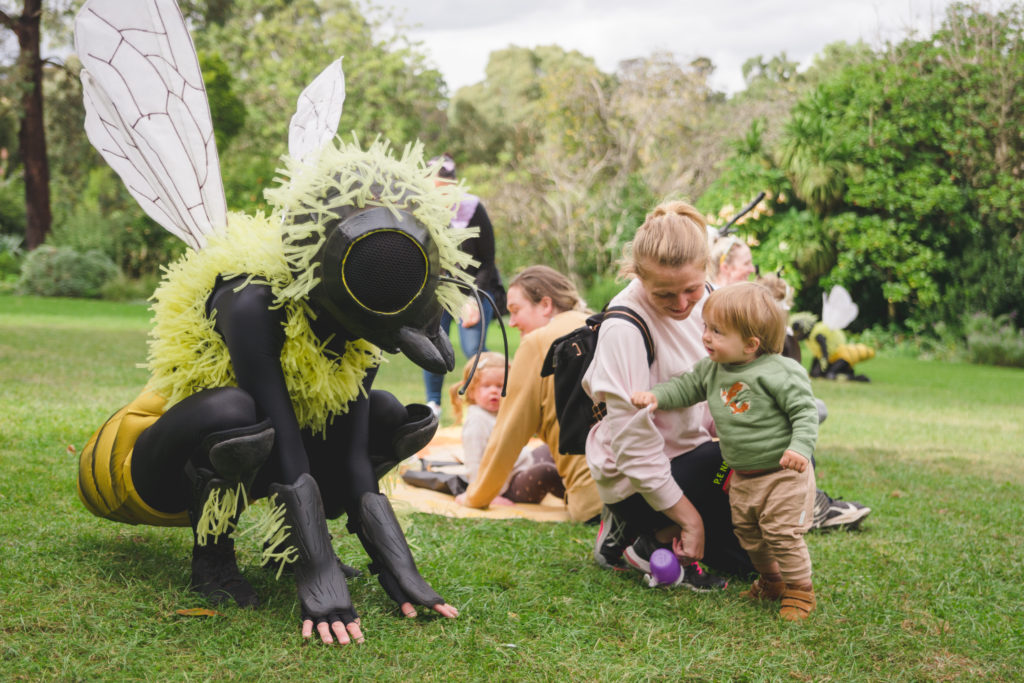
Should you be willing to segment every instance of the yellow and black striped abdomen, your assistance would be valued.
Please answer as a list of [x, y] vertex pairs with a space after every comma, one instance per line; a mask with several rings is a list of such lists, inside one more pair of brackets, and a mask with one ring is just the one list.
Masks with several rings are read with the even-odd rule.
[[82, 451], [79, 462], [78, 494], [85, 507], [95, 515], [124, 523], [160, 526], [188, 526], [189, 522], [186, 510], [171, 514], [156, 510], [141, 500], [131, 480], [131, 459], [135, 443], [140, 434], [163, 414], [165, 400], [157, 394], [145, 391], [129, 404], [118, 411], [92, 436]]

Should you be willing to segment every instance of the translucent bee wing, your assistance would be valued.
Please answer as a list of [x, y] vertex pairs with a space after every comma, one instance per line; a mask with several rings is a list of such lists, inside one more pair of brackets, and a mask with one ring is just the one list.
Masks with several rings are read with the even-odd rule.
[[85, 128], [90, 141], [115, 171], [147, 214], [194, 249], [202, 248], [208, 235], [226, 224], [226, 203], [207, 96], [195, 50], [177, 4], [172, 0], [88, 0], [75, 18], [75, 49], [83, 65], [81, 74], [86, 110]]
[[345, 82], [341, 57], [326, 67], [302, 92], [298, 99], [296, 112], [290, 121], [288, 147], [290, 157], [300, 160], [319, 149], [333, 138], [337, 131], [345, 98]]
[[859, 310], [847, 291], [841, 286], [835, 285], [828, 295], [823, 294], [822, 321], [826, 326], [836, 330], [842, 330], [856, 318]]

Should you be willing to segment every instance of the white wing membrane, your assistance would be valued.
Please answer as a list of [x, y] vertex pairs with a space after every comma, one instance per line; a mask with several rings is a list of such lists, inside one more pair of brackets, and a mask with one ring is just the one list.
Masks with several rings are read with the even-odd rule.
[[206, 235], [226, 225], [226, 204], [207, 97], [194, 47], [177, 5], [173, 0], [89, 0], [76, 17], [75, 30], [76, 51], [83, 64], [82, 78], [86, 109], [86, 131], [91, 143], [118, 174], [142, 208], [158, 223], [197, 250], [204, 245]]
[[298, 98], [297, 109], [290, 122], [288, 146], [290, 157], [300, 160], [318, 150], [333, 138], [338, 128], [345, 98], [345, 81], [340, 58], [326, 67], [303, 91]]
[[828, 295], [823, 294], [822, 322], [827, 326], [836, 330], [841, 330], [847, 327], [857, 317], [859, 310], [858, 306], [853, 302], [848, 292], [842, 286], [836, 285]]

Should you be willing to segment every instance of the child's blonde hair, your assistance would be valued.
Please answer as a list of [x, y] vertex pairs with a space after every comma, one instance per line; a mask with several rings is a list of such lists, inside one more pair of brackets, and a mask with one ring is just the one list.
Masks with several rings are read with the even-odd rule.
[[620, 273], [624, 277], [645, 277], [644, 264], [653, 264], [672, 267], [695, 264], [702, 269], [706, 268], [708, 253], [706, 222], [702, 214], [692, 206], [682, 201], [674, 201], [661, 204], [648, 214], [643, 224], [638, 228], [633, 240], [626, 247]]
[[505, 368], [505, 355], [495, 352], [484, 352], [479, 355], [479, 360], [472, 378], [463, 395], [459, 395], [459, 391], [466, 382], [473, 367], [475, 356], [466, 361], [462, 374], [462, 380], [449, 388], [449, 395], [457, 423], [462, 423], [464, 405], [474, 404], [473, 393], [482, 375], [481, 371], [485, 369], [500, 368], [504, 374]]
[[743, 282], [725, 286], [712, 292], [704, 304], [703, 317], [708, 323], [724, 330], [737, 332], [743, 339], [757, 338], [761, 341], [756, 355], [760, 356], [769, 353], [781, 353], [785, 338], [786, 318], [771, 292], [763, 285], [753, 282]]
[[792, 287], [782, 278], [775, 274], [765, 274], [758, 277], [755, 282], [764, 286], [770, 291], [776, 300], [776, 304], [784, 311], [788, 311], [792, 308], [794, 292]]

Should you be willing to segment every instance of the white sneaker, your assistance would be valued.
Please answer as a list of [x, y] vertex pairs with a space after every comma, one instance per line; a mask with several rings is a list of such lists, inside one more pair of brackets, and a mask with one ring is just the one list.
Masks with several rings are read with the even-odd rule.
[[439, 403], [432, 401], [428, 401], [426, 405], [427, 405], [436, 417], [440, 417], [441, 413], [441, 406]]

